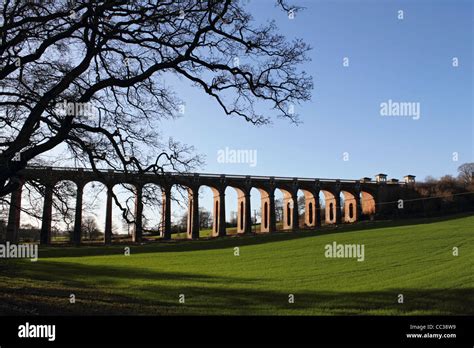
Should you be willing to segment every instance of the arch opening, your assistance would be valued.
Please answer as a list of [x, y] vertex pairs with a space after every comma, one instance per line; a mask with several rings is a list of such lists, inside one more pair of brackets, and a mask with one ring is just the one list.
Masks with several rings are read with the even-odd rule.
[[233, 235], [245, 232], [245, 226], [246, 220], [245, 216], [246, 210], [246, 204], [250, 204], [250, 202], [247, 202], [245, 192], [241, 189], [237, 187], [233, 186], [227, 186], [225, 190], [225, 205], [226, 219], [225, 223], [226, 229], [226, 235]]
[[239, 209], [238, 213], [239, 219], [238, 230], [242, 230], [244, 225], [244, 202], [241, 201], [239, 205]]
[[143, 217], [142, 226], [144, 239], [151, 240], [155, 240], [163, 237], [165, 225], [164, 217], [164, 211], [163, 209], [166, 204], [166, 197], [164, 197], [164, 191], [159, 185], [152, 183], [146, 183], [142, 189]]
[[264, 223], [264, 228], [267, 229], [269, 224], [268, 217], [268, 202], [265, 202], [264, 205], [264, 215], [263, 219]]
[[319, 197], [308, 190], [300, 189], [298, 192], [298, 219], [300, 227], [309, 228], [315, 228], [321, 218], [317, 216], [320, 212], [319, 206]]
[[275, 231], [276, 227], [275, 220], [275, 201], [274, 196], [271, 191], [267, 191], [267, 189], [261, 188], [256, 188], [260, 193], [261, 210], [260, 215], [261, 220], [260, 223], [260, 233], [267, 233]]
[[356, 222], [358, 218], [357, 209], [357, 202], [355, 194], [349, 191], [343, 190], [340, 195], [341, 197], [341, 212], [342, 222], [347, 223], [352, 223]]
[[321, 218], [325, 225], [332, 224], [336, 224], [336, 199], [335, 195], [331, 192], [327, 190], [322, 189], [320, 192], [320, 197], [322, 197], [321, 204]]
[[[176, 184], [170, 187], [169, 203], [170, 213], [170, 239], [187, 239], [191, 233], [189, 230], [190, 216], [189, 212], [192, 206], [192, 196], [188, 187]], [[164, 216], [166, 212], [162, 209], [160, 223], [160, 235], [163, 236], [164, 232]], [[167, 197], [162, 197], [163, 200]], [[163, 202], [161, 207], [163, 208]]]
[[77, 184], [72, 181], [67, 180], [63, 180], [58, 182], [54, 185], [51, 214], [51, 221], [50, 240], [52, 244], [57, 243], [73, 242], [73, 233], [75, 221], [76, 204], [78, 189]]
[[374, 196], [370, 193], [365, 191], [361, 191], [360, 195], [361, 213], [361, 219], [366, 220], [372, 220], [375, 218], [376, 210], [376, 204]]
[[[214, 237], [218, 234], [219, 203], [220, 197], [219, 192], [216, 188], [208, 186], [202, 185], [199, 189], [199, 193], [197, 198], [199, 207], [198, 210], [198, 214], [197, 218], [199, 222], [198, 224], [199, 230], [198, 234], [199, 238], [205, 238]], [[192, 207], [194, 197], [190, 199], [190, 207]], [[211, 207], [211, 209], [207, 209], [206, 207]], [[192, 208], [189, 210], [192, 211]]]
[[[107, 189], [105, 185], [99, 181], [92, 181], [84, 184], [83, 195], [82, 215], [81, 226], [81, 241], [94, 242], [105, 242], [106, 211]], [[117, 230], [117, 228], [114, 224], [114, 229]]]
[[[18, 242], [39, 242], [43, 225], [42, 219], [44, 210], [44, 198], [45, 186], [36, 181], [26, 181], [21, 188], [21, 193], [19, 203], [19, 217], [20, 215], [18, 230], [17, 229]], [[1, 227], [5, 226], [5, 234], [9, 218], [10, 205], [8, 204], [2, 205], [2, 213], [0, 217], [2, 223]], [[66, 233], [64, 238], [67, 242], [69, 238], [69, 233]], [[12, 198], [15, 193], [12, 193], [9, 198], [8, 202], [12, 202]], [[58, 242], [57, 235], [54, 241]]]

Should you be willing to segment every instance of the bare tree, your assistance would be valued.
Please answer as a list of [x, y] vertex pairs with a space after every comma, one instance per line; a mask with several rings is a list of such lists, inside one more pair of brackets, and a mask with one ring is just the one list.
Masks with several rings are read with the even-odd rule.
[[93, 240], [96, 239], [102, 235], [102, 234], [99, 229], [95, 217], [91, 216], [86, 216], [83, 220], [81, 227], [82, 227], [82, 234], [84, 237], [88, 236], [89, 240]]
[[468, 185], [474, 182], [474, 163], [465, 163], [458, 167], [459, 178], [464, 184]]
[[277, 222], [283, 221], [283, 199], [279, 198], [280, 199], [275, 199], [275, 218]]
[[[159, 120], [178, 116], [184, 104], [164, 80], [174, 76], [182, 78], [212, 97], [226, 115], [241, 117], [252, 124], [261, 125], [271, 121], [259, 111], [261, 102], [276, 110], [274, 114], [295, 122], [299, 121], [292, 105], [310, 99], [312, 79], [297, 68], [307, 59], [308, 46], [300, 40], [289, 42], [278, 32], [274, 22], [257, 27], [242, 1], [193, 0], [169, 1], [148, 0], [126, 1], [22, 1], [4, 0], [0, 6], [0, 196], [6, 196], [21, 184], [21, 170], [30, 164], [56, 164], [55, 160], [46, 161], [41, 155], [55, 148], [65, 151], [62, 157], [77, 165], [95, 169], [106, 168], [160, 173], [165, 170], [187, 171], [201, 164], [201, 158], [195, 155], [193, 147], [159, 136]], [[114, 197], [115, 201], [127, 219], [127, 209]], [[291, 8], [282, 1], [276, 2], [285, 12]]]
[[298, 208], [298, 215], [300, 216], [304, 216], [305, 211], [305, 207], [306, 199], [304, 195], [303, 196], [299, 196], [297, 200]]
[[206, 209], [202, 207], [200, 207], [199, 210], [199, 224], [201, 229], [204, 229], [211, 228], [213, 224], [213, 218], [210, 212]]
[[188, 217], [188, 212], [186, 211], [184, 211], [179, 219], [178, 225], [180, 229], [181, 230], [185, 230], [187, 229]]
[[130, 236], [131, 234], [130, 232], [132, 227], [131, 224], [130, 224], [125, 220], [123, 220], [122, 223], [122, 230], [123, 232], [127, 232], [127, 235]]
[[231, 211], [230, 214], [230, 218], [229, 225], [233, 227], [237, 226], [238, 224], [238, 213], [235, 211]]

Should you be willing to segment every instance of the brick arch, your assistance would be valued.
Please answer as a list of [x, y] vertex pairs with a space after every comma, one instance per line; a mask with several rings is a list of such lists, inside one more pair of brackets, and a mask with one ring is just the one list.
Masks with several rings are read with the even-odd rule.
[[325, 188], [320, 190], [320, 191], [323, 195], [325, 202], [325, 215], [324, 219], [326, 224], [335, 224], [337, 223], [338, 215], [338, 211], [337, 213], [338, 206], [339, 196], [336, 192], [330, 191]]
[[276, 231], [275, 205], [275, 197], [274, 195], [275, 189], [271, 187], [257, 186], [253, 186], [258, 190], [260, 194], [261, 200], [261, 220], [260, 233], [270, 233]]
[[358, 210], [358, 202], [357, 195], [354, 193], [349, 191], [343, 190], [341, 192], [342, 196], [343, 194], [344, 200], [342, 208], [342, 221], [348, 223], [352, 223], [357, 221], [359, 217]]
[[247, 234], [251, 233], [252, 220], [251, 219], [251, 209], [250, 190], [241, 186], [237, 186], [232, 184], [228, 184], [227, 188], [231, 188], [235, 190], [237, 194], [237, 234]]
[[372, 217], [375, 215], [376, 211], [376, 205], [375, 196], [371, 193], [364, 190], [360, 193], [361, 214], [365, 216], [366, 217]]
[[320, 212], [319, 191], [318, 194], [314, 191], [306, 188], [300, 188], [299, 191], [303, 192], [304, 200], [304, 227], [313, 228], [320, 225]]
[[288, 231], [297, 230], [299, 226], [298, 215], [298, 209], [297, 192], [291, 188], [286, 185], [279, 185], [275, 188], [282, 193], [283, 199], [282, 206], [283, 210], [282, 223], [282, 230]]

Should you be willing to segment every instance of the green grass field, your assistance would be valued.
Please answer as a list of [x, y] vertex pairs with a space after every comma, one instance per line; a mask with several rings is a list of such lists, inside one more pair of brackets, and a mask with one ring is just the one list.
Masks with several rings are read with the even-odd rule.
[[[35, 263], [28, 260], [0, 260], [0, 314], [132, 314], [165, 315], [187, 314], [274, 315], [474, 315], [474, 216], [467, 216], [441, 220], [422, 220], [398, 223], [384, 222], [360, 224], [313, 231], [241, 237], [231, 237], [215, 240], [156, 243], [138, 246], [131, 245], [131, 256], [124, 256], [124, 245], [105, 247], [53, 247], [40, 249], [40, 259]], [[359, 262], [354, 259], [331, 259], [324, 256], [324, 246], [333, 242], [349, 244], [365, 244], [365, 261]], [[295, 294], [295, 303], [288, 303], [289, 294]], [[179, 303], [179, 294], [185, 294], [185, 304]], [[398, 303], [398, 294], [404, 294], [404, 304]], [[240, 247], [240, 256], [234, 256], [234, 247]], [[453, 247], [459, 247], [459, 256], [453, 256]], [[70, 304], [70, 294], [75, 294], [76, 303]]]

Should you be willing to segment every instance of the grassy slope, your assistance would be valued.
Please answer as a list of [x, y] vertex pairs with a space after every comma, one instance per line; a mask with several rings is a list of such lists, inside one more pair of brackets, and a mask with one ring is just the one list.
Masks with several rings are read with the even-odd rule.
[[[0, 260], [0, 313], [5, 314], [296, 314], [326, 315], [345, 314], [417, 315], [422, 314], [474, 314], [474, 216], [432, 223], [358, 230], [353, 226], [341, 231], [286, 233], [270, 236], [243, 237], [215, 240], [131, 246], [131, 256], [123, 256], [123, 246], [71, 248], [49, 248], [40, 250], [39, 262]], [[358, 262], [354, 259], [328, 259], [324, 257], [324, 246], [334, 241], [341, 243], [354, 243], [365, 244], [365, 262]], [[185, 305], [177, 303], [179, 294], [186, 294]], [[461, 253], [457, 258], [452, 255], [453, 246], [459, 247]], [[397, 294], [404, 294], [405, 304], [397, 303]], [[290, 293], [295, 295], [295, 304], [289, 304], [287, 298]], [[70, 293], [76, 294], [76, 304], [69, 304]], [[234, 256], [234, 246], [240, 246], [240, 256]]]

